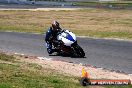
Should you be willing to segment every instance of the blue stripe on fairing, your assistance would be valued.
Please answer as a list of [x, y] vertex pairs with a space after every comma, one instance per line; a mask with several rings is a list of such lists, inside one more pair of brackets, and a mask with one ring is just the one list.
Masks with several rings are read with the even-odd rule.
[[66, 39], [70, 40], [71, 41], [75, 41], [72, 36], [68, 33], [65, 34], [67, 34]]

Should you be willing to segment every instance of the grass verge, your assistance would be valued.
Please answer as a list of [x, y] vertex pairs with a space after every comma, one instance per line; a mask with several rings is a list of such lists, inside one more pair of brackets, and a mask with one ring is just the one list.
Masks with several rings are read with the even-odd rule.
[[78, 79], [76, 77], [72, 77], [61, 74], [56, 71], [52, 69], [48, 69], [44, 68], [41, 66], [37, 64], [32, 63], [28, 63], [24, 62], [21, 63], [17, 61], [17, 62], [12, 63], [12, 61], [15, 61], [16, 59], [15, 57], [6, 55], [4, 54], [0, 54], [0, 88], [81, 88], [81, 87], [78, 82]]
[[[65, 74], [63, 74], [57, 71], [52, 69], [48, 69], [43, 67], [40, 65], [34, 63], [30, 63], [22, 61], [21, 60], [20, 62], [18, 57], [16, 58], [12, 55], [7, 55], [3, 53], [0, 53], [0, 88], [84, 88], [79, 83], [78, 77], [69, 76]], [[85, 88], [131, 88], [132, 86], [132, 85], [123, 86], [116, 86], [112, 85], [114, 86], [88, 86]]]
[[58, 20], [61, 24], [61, 27], [65, 29], [68, 29], [74, 32], [78, 35], [85, 36], [96, 37], [107, 38], [105, 37], [111, 38], [115, 38], [132, 39], [132, 11], [130, 10], [117, 10], [99, 9], [83, 9], [85, 10], [66, 11], [25, 11], [27, 10], [22, 11], [16, 10], [12, 11], [8, 10], [8, 11], [1, 10], [0, 13], [0, 31], [10, 31], [19, 32], [38, 33], [44, 33], [51, 24], [51, 23], [54, 19]]

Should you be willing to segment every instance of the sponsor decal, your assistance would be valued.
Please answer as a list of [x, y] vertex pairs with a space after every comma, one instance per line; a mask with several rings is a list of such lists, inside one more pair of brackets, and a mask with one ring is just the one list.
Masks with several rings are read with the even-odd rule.
[[88, 72], [83, 69], [85, 68], [82, 68], [82, 76], [80, 82], [80, 83], [82, 86], [93, 85], [127, 85], [131, 84], [131, 81], [128, 79], [90, 79], [89, 76]]

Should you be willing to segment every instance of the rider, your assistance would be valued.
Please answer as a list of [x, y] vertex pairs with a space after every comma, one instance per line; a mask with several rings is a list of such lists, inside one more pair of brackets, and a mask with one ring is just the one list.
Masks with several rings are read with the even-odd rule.
[[47, 50], [49, 54], [52, 54], [55, 50], [52, 49], [52, 43], [56, 43], [56, 44], [60, 42], [58, 41], [57, 40], [57, 35], [62, 29], [61, 30], [59, 22], [55, 21], [53, 21], [52, 26], [48, 28], [48, 31], [46, 33], [45, 39], [47, 47]]

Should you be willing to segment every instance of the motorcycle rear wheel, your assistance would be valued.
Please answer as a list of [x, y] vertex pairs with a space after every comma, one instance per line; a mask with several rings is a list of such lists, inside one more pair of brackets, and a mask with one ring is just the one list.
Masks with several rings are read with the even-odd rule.
[[81, 57], [81, 58], [85, 57], [85, 54], [82, 48], [77, 44], [78, 45], [73, 46], [73, 56], [76, 57]]

